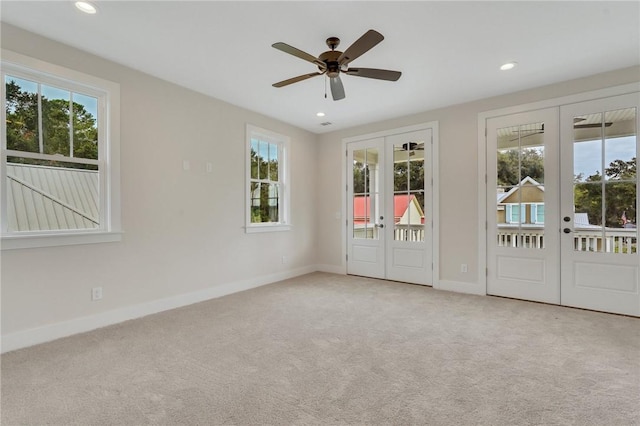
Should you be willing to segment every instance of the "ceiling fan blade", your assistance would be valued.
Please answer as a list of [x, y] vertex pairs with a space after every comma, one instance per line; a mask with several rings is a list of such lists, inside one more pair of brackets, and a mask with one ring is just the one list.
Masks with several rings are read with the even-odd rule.
[[[589, 128], [600, 128], [602, 127], [602, 123], [593, 123], [591, 124], [574, 124], [574, 129]], [[614, 123], [610, 122], [605, 122], [604, 125], [605, 127], [609, 127]]]
[[282, 87], [301, 81], [305, 80], [312, 77], [324, 74], [323, 72], [315, 72], [317, 73], [313, 73], [302, 75], [285, 80], [275, 83], [272, 86], [277, 88]]
[[345, 98], [345, 94], [343, 85], [341, 80], [339, 76], [338, 77], [330, 78], [330, 84], [332, 95], [334, 101], [340, 100]]
[[281, 42], [277, 42], [272, 45], [272, 47], [279, 50], [297, 57], [315, 64], [316, 65], [323, 69], [326, 69], [326, 64], [319, 59], [307, 53], [285, 43]]
[[400, 77], [402, 73], [398, 71], [385, 70], [381, 69], [365, 68], [351, 68], [346, 71], [346, 74], [351, 75], [369, 78], [384, 80], [393, 81], [397, 81]]
[[509, 142], [511, 142], [515, 141], [519, 139], [523, 139], [534, 135], [540, 134], [544, 134], [544, 129], [541, 130], [543, 131], [537, 130], [539, 131], [533, 131], [523, 135], [518, 138], [510, 139]]
[[384, 38], [381, 34], [374, 30], [369, 30], [342, 53], [338, 59], [338, 63], [341, 65], [347, 64], [365, 53], [383, 40]]

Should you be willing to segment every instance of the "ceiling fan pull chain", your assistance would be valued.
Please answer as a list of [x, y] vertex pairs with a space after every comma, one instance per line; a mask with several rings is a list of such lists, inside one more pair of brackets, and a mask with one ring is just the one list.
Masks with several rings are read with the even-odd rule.
[[325, 92], [324, 96], [326, 100], [327, 96], [327, 78], [326, 76], [324, 81], [325, 83]]

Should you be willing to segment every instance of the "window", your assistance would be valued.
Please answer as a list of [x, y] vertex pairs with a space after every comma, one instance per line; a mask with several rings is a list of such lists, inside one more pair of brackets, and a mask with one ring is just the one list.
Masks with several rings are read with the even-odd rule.
[[288, 155], [289, 145], [289, 138], [279, 134], [247, 124], [247, 185], [246, 232], [258, 232], [290, 230], [289, 215]]
[[532, 213], [533, 223], [539, 224], [543, 224], [544, 222], [544, 204], [542, 203], [538, 203], [536, 204], [532, 204], [531, 208]]
[[71, 70], [3, 50], [2, 72], [3, 125], [1, 153], [2, 248], [20, 248], [113, 241], [120, 240], [118, 148], [119, 85]]
[[507, 223], [524, 223], [524, 217], [521, 217], [520, 212], [520, 204], [506, 204], [506, 219]]

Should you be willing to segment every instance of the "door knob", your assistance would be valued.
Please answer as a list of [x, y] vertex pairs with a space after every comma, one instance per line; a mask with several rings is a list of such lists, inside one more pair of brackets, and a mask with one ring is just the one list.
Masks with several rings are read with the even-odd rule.
[[567, 228], [564, 228], [563, 231], [565, 234], [568, 234], [572, 232], [571, 229]]
[[564, 222], [570, 222], [571, 218], [570, 220], [570, 217], [566, 216], [563, 218]]
[[379, 228], [384, 228], [384, 224], [376, 224], [375, 226]]

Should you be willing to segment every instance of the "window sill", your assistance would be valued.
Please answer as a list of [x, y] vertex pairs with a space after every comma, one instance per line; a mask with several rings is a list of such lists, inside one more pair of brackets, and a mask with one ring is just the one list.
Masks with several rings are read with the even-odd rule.
[[4, 236], [2, 237], [0, 246], [1, 250], [7, 250], [33, 248], [62, 246], [100, 243], [117, 242], [122, 240], [122, 232], [95, 232], [97, 233], [67, 234], [51, 234]]
[[274, 232], [278, 232], [287, 231], [291, 230], [292, 226], [287, 224], [279, 224], [275, 225], [256, 225], [246, 226], [245, 229], [246, 233], [257, 233]]

